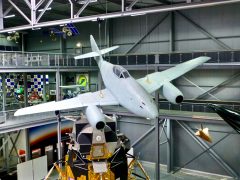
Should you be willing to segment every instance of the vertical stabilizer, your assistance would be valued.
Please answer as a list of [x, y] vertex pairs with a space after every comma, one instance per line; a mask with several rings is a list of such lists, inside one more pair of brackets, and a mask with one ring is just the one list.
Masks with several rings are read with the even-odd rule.
[[90, 35], [90, 41], [92, 52], [91, 52], [84, 54], [73, 57], [77, 60], [80, 59], [82, 59], [94, 57], [98, 64], [99, 64], [100, 61], [103, 61], [102, 55], [105, 54], [106, 54], [118, 48], [120, 46], [114, 46], [99, 50], [99, 49], [92, 35]]
[[91, 44], [92, 52], [96, 52], [99, 56], [94, 57], [98, 64], [99, 64], [99, 63], [102, 59], [101, 53], [97, 45], [95, 40], [91, 34], [90, 37], [90, 42]]
[[97, 45], [95, 40], [91, 34], [90, 36], [90, 40], [92, 51], [92, 52], [96, 52], [100, 54], [101, 54], [99, 49]]

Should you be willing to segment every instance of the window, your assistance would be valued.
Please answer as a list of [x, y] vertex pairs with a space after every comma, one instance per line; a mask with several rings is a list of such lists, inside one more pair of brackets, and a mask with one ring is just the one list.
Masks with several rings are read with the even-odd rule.
[[127, 70], [120, 66], [114, 66], [113, 68], [113, 72], [117, 77], [122, 78], [126, 78], [130, 77], [130, 75]]
[[129, 73], [126, 71], [124, 71], [123, 74], [125, 78], [126, 78], [130, 77]]
[[113, 69], [114, 74], [115, 74], [119, 77], [121, 73], [121, 70], [120, 72], [119, 68], [116, 67], [118, 66], [114, 66]]

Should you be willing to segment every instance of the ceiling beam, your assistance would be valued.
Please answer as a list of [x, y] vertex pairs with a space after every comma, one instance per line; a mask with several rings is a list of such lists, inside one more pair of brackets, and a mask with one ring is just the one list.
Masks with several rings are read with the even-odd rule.
[[173, 11], [190, 9], [197, 8], [201, 8], [227, 4], [238, 3], [240, 2], [240, 0], [219, 0], [217, 1], [188, 3], [172, 5], [160, 6], [149, 8], [143, 8], [130, 11], [118, 12], [99, 14], [90, 16], [86, 16], [72, 19], [71, 18], [59, 20], [49, 21], [38, 23], [33, 26], [30, 24], [28, 24], [16, 27], [8, 28], [0, 30], [0, 33], [3, 33], [11, 31], [25, 30], [28, 29], [45, 27], [58, 25], [70, 23], [77, 23], [91, 21], [99, 19], [97, 18], [104, 19], [108, 19], [115, 18], [126, 17], [138, 14], [151, 14], [156, 13]]

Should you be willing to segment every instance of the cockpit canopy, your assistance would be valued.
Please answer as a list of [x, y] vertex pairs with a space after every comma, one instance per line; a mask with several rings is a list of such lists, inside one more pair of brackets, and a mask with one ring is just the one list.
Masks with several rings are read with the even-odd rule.
[[120, 66], [116, 65], [114, 66], [113, 67], [113, 72], [116, 76], [120, 78], [124, 78], [125, 79], [130, 77], [130, 75], [126, 69]]

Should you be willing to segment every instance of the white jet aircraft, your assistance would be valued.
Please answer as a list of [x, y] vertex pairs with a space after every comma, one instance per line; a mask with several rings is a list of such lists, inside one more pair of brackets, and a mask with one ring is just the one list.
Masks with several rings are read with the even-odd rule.
[[66, 110], [68, 109], [85, 108], [85, 113], [91, 126], [99, 129], [103, 129], [105, 125], [105, 117], [99, 107], [113, 105], [121, 105], [131, 112], [138, 116], [150, 119], [154, 119], [158, 117], [159, 113], [158, 109], [151, 95], [155, 91], [160, 89], [160, 93], [169, 101], [176, 104], [183, 102], [183, 94], [170, 82], [198, 66], [204, 63], [210, 59], [209, 57], [199, 57], [180, 64], [176, 66], [161, 72], [156, 72], [148, 75], [140, 79], [135, 80], [126, 69], [121, 66], [112, 64], [106, 61], [101, 56], [119, 47], [118, 46], [110, 47], [105, 49], [99, 50], [93, 36], [90, 37], [92, 52], [82, 55], [76, 56], [75, 59], [79, 59], [91, 57], [94, 57], [98, 65], [106, 88], [97, 92], [81, 94], [74, 98], [56, 102], [54, 101], [20, 109], [16, 111], [14, 115], [18, 116], [36, 113], [41, 113], [45, 112]]

